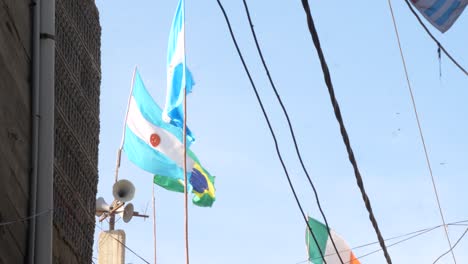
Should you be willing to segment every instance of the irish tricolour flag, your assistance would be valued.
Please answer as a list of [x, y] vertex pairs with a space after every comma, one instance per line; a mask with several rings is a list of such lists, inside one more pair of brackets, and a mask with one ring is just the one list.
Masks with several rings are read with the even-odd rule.
[[[328, 264], [341, 264], [340, 260], [327, 231], [327, 227], [323, 224], [314, 219], [309, 217], [308, 222], [315, 236], [317, 243], [314, 240], [308, 228], [306, 230], [306, 243], [309, 257], [309, 261], [314, 264], [321, 264], [326, 262]], [[345, 241], [332, 230], [330, 229], [331, 237], [335, 243], [337, 249], [344, 263], [353, 264], [361, 264], [354, 255], [350, 248]], [[323, 254], [325, 261], [321, 257]], [[320, 251], [322, 254], [321, 256]]]
[[[146, 89], [138, 72], [135, 70], [133, 88], [129, 103], [127, 117], [123, 148], [129, 160], [141, 168], [153, 174], [163, 175], [177, 179], [184, 179], [183, 170], [183, 157], [184, 149], [182, 141], [183, 133], [180, 128], [167, 123], [162, 120], [162, 110], [152, 98]], [[192, 170], [194, 161], [189, 157], [187, 157], [187, 171], [189, 176]]]

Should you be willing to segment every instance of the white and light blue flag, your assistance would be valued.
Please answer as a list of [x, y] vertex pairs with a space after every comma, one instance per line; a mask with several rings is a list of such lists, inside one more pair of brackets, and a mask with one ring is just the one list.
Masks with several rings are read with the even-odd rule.
[[411, 0], [412, 3], [427, 20], [436, 28], [443, 33], [447, 31], [454, 23], [464, 10], [468, 3], [468, 0]]
[[[181, 129], [163, 121], [162, 118], [162, 110], [156, 103], [146, 89], [137, 70], [135, 74], [133, 88], [128, 108], [123, 149], [129, 160], [141, 168], [153, 174], [164, 175], [179, 179], [183, 179], [183, 155], [184, 149], [182, 141], [183, 134]], [[187, 170], [189, 178], [193, 167], [193, 160], [187, 155]]]
[[[185, 87], [187, 94], [191, 92], [194, 84], [192, 76], [185, 63], [185, 29], [184, 6], [184, 0], [179, 0], [178, 5], [173, 20], [169, 36], [167, 59], [167, 89], [166, 102], [163, 114], [164, 121], [172, 123], [174, 125], [182, 128], [184, 116], [183, 109], [183, 104], [184, 96], [183, 92]], [[188, 128], [187, 130], [187, 136], [190, 141], [194, 141], [193, 135]]]

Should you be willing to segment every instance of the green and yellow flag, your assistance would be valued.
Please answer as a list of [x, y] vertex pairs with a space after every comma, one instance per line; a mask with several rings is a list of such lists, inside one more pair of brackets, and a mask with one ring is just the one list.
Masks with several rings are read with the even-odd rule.
[[[191, 189], [194, 194], [192, 201], [195, 205], [202, 207], [211, 207], [215, 200], [215, 189], [214, 185], [215, 177], [209, 174], [207, 170], [201, 166], [200, 162], [196, 156], [192, 151], [188, 150], [188, 156], [194, 161], [194, 165], [189, 178], [189, 190]], [[171, 191], [183, 193], [184, 191], [184, 181], [176, 178], [164, 175], [154, 175], [154, 183], [166, 189]]]

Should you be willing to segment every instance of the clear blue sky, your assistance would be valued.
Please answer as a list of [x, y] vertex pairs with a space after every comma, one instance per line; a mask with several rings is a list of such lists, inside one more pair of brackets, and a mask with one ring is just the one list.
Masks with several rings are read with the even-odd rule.
[[[190, 206], [190, 241], [191, 263], [198, 264], [270, 263], [293, 264], [307, 259], [304, 240], [305, 227], [275, 152], [273, 142], [241, 64], [216, 1], [186, 1], [186, 38], [187, 60], [196, 80], [194, 91], [188, 98], [188, 123], [198, 140], [192, 147], [204, 165], [216, 178], [217, 200], [211, 209]], [[400, 59], [387, 1], [314, 1], [310, 4], [354, 151], [377, 219], [384, 237], [390, 237], [437, 225], [441, 223]], [[335, 119], [300, 1], [248, 1], [257, 34], [272, 75], [291, 117], [306, 165], [318, 189], [319, 195], [330, 225], [353, 247], [377, 241], [356, 183]], [[98, 194], [111, 203], [116, 153], [119, 145], [133, 68], [137, 65], [148, 89], [160, 106], [165, 99], [167, 37], [177, 1], [99, 1], [102, 35], [101, 130], [99, 152], [99, 179]], [[468, 219], [468, 125], [468, 79], [443, 56], [440, 79], [436, 47], [420, 27], [402, 0], [393, 2], [409, 71], [434, 173], [447, 222]], [[297, 160], [285, 121], [260, 64], [241, 1], [224, 1], [224, 5], [255, 81], [272, 119], [287, 165], [304, 207], [308, 214], [321, 220], [313, 195]], [[184, 263], [184, 223], [183, 195], [157, 188], [157, 214], [158, 264]], [[441, 228], [390, 248], [393, 263], [431, 263], [449, 248]], [[152, 263], [153, 257], [152, 221], [135, 218], [129, 224], [117, 223], [127, 233], [127, 245]], [[464, 12], [453, 28], [443, 35], [430, 28], [462, 65], [468, 68], [468, 11]], [[136, 210], [151, 212], [151, 175], [130, 163], [123, 154], [120, 176], [132, 181], [138, 190], [134, 202]], [[468, 263], [468, 236], [455, 249], [458, 263]], [[362, 259], [361, 263], [385, 263], [380, 252]], [[466, 227], [449, 227], [453, 243]], [[126, 263], [144, 263], [127, 250]], [[379, 247], [375, 245], [354, 251], [358, 257]], [[449, 254], [438, 263], [453, 263]]]

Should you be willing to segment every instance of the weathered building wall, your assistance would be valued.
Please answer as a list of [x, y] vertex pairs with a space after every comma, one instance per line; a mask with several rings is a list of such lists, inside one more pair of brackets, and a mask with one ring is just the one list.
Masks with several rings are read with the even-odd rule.
[[[54, 197], [54, 226], [53, 247], [54, 263], [91, 263], [95, 219], [94, 217], [98, 175], [97, 169], [98, 155], [99, 120], [100, 66], [100, 34], [99, 15], [93, 0], [57, 0], [56, 5], [55, 124]], [[31, 13], [30, 0], [0, 0], [0, 223], [29, 216], [29, 188], [31, 145], [31, 88], [30, 84], [31, 70]], [[28, 222], [24, 221], [9, 225], [0, 226], [0, 264], [23, 263], [27, 254]]]
[[[6, 222], [28, 216], [29, 196], [30, 141], [31, 135], [31, 103], [29, 77], [30, 79], [31, 43], [30, 0], [0, 0], [0, 222]], [[0, 263], [22, 263], [27, 250], [27, 240], [28, 222], [19, 222], [13, 224], [0, 226]]]
[[56, 2], [56, 37], [55, 96], [56, 100], [55, 115], [55, 151], [54, 174], [54, 207], [59, 209], [54, 212], [54, 243], [53, 254], [55, 263], [91, 263], [95, 218], [95, 198], [97, 190], [98, 173], [97, 168], [98, 159], [100, 72], [100, 36], [101, 32], [98, 12], [93, 0], [61, 0]]

